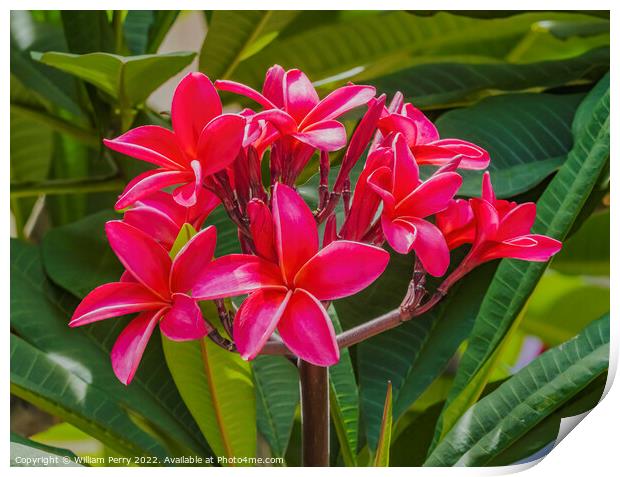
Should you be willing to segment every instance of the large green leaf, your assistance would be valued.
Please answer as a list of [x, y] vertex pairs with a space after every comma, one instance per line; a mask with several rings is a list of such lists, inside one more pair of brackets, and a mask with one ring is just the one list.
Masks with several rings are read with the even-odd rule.
[[[498, 197], [510, 197], [526, 191], [538, 184], [561, 166], [572, 146], [571, 123], [580, 101], [584, 98], [581, 94], [565, 95], [541, 94], [514, 94], [490, 97], [469, 108], [453, 110], [441, 116], [436, 123], [442, 137], [453, 137], [471, 141], [488, 150], [491, 158], [489, 169], [495, 190]], [[458, 194], [469, 196], [480, 196], [482, 171], [463, 171], [464, 183]]]
[[388, 73], [413, 63], [430, 62], [440, 57], [444, 59], [457, 58], [500, 59], [510, 52], [514, 46], [539, 20], [570, 19], [574, 16], [560, 13], [538, 13], [518, 15], [508, 18], [485, 20], [464, 17], [442, 12], [430, 17], [418, 17], [402, 12], [375, 12], [362, 16], [351, 15], [341, 21], [302, 31], [298, 34], [275, 40], [260, 52], [240, 64], [233, 75], [235, 79], [259, 88], [262, 82], [266, 69], [277, 62], [286, 68], [300, 68], [314, 81], [343, 81], [353, 78], [367, 79]]
[[107, 52], [114, 52], [114, 42], [112, 26], [105, 10], [64, 10], [60, 12], [66, 41], [70, 52], [82, 54], [96, 51]]
[[103, 91], [126, 107], [130, 107], [144, 102], [155, 89], [190, 63], [196, 54], [189, 52], [184, 52], [154, 55], [143, 55], [128, 57], [99, 52], [80, 55], [56, 52], [33, 53], [33, 57], [40, 62], [71, 74], [92, 84]]
[[260, 432], [268, 442], [274, 456], [279, 457], [284, 457], [290, 438], [296, 411], [300, 398], [298, 373], [296, 367], [284, 357], [263, 355], [257, 357], [251, 362], [252, 366], [256, 393], [257, 407], [257, 424]]
[[61, 417], [96, 437], [109, 446], [127, 454], [134, 452], [162, 457], [180, 452], [180, 448], [201, 455], [209, 455], [209, 451], [187, 409], [181, 401], [164, 364], [161, 349], [157, 342], [148, 346], [137, 375], [129, 387], [122, 385], [114, 375], [109, 360], [109, 351], [121, 328], [126, 324], [126, 320], [119, 318], [86, 326], [79, 329], [71, 329], [67, 325], [73, 310], [77, 304], [73, 296], [61, 291], [48, 281], [44, 274], [38, 248], [13, 240], [11, 246], [11, 329], [19, 334], [12, 338], [14, 356], [11, 360], [12, 372], [12, 392]]
[[11, 432], [10, 439], [10, 449], [11, 467], [16, 466], [34, 467], [47, 466], [80, 466], [76, 462], [76, 456], [71, 451], [38, 443], [26, 438], [20, 436]]
[[468, 410], [433, 451], [425, 463], [426, 466], [483, 466], [509, 447], [528, 431], [585, 388], [598, 377], [606, 373], [609, 359], [609, 315], [593, 323], [574, 339], [546, 352]]
[[43, 239], [41, 249], [46, 272], [55, 283], [78, 297], [82, 297], [96, 287], [104, 283], [118, 280], [122, 272], [123, 268], [108, 244], [104, 228], [105, 222], [120, 218], [113, 210], [105, 210], [96, 214], [88, 216], [79, 221], [50, 230]]
[[608, 276], [610, 272], [610, 212], [608, 210], [603, 212], [592, 215], [582, 226], [564, 245], [562, 250], [552, 262], [552, 268], [563, 273]]
[[132, 54], [137, 55], [156, 53], [166, 34], [176, 19], [179, 12], [175, 10], [131, 10], [128, 11], [123, 24], [123, 30], [126, 43]]
[[237, 11], [215, 10], [210, 20], [208, 32], [200, 52], [199, 69], [213, 79], [225, 79], [231, 76], [240, 62], [256, 53], [276, 38], [281, 30], [297, 15], [297, 11], [283, 11], [262, 10], [258, 11], [242, 10]]
[[461, 104], [477, 98], [499, 92], [518, 91], [536, 88], [550, 88], [568, 84], [577, 84], [599, 79], [609, 68], [609, 48], [599, 48], [576, 57], [555, 61], [546, 61], [524, 64], [515, 64], [507, 62], [482, 63], [452, 62], [441, 62], [417, 65], [370, 81], [380, 93], [386, 93], [390, 96], [400, 90], [408, 101], [421, 108], [440, 107], [456, 103]]
[[[477, 379], [477, 374], [486, 375], [486, 363], [494, 355], [549, 263], [532, 262], [513, 260], [502, 260], [491, 285], [484, 298], [465, 352], [460, 363], [454, 385], [436, 429], [435, 445], [448, 432], [460, 417], [477, 399], [486, 379]], [[591, 94], [597, 94], [598, 100], [593, 107], [588, 103], [591, 113], [589, 120], [584, 122], [582, 128], [575, 131], [575, 143], [566, 161], [538, 201], [537, 218], [533, 228], [534, 233], [545, 234], [561, 240], [566, 236], [593, 188], [609, 157], [609, 75], [600, 81], [608, 88], [595, 88]]]
[[[329, 368], [330, 394], [330, 411], [339, 442], [342, 455], [345, 465], [351, 467], [356, 465], [359, 425], [359, 400], [358, 389], [349, 350], [345, 348], [340, 351], [340, 359], [337, 364]], [[335, 308], [330, 306], [329, 311], [336, 333], [341, 333], [342, 329]]]
[[[394, 397], [394, 420], [398, 419], [409, 407], [442, 372], [450, 359], [471, 330], [481, 302], [484, 292], [491, 280], [494, 269], [492, 265], [480, 269], [454, 288], [441, 304], [425, 315], [414, 319], [392, 330], [387, 331], [360, 344], [357, 349], [358, 369], [363, 410], [369, 448], [374, 449], [378, 442], [385, 392], [385, 384], [388, 380], [392, 382]], [[388, 294], [387, 288], [384, 293], [373, 294], [373, 301], [381, 303]], [[409, 281], [409, 275], [400, 276], [400, 281]]]

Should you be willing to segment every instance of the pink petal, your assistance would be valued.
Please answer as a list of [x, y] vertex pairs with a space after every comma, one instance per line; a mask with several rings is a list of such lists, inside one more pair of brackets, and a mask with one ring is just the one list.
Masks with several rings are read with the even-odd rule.
[[420, 145], [439, 140], [439, 134], [434, 124], [418, 109], [408, 102], [403, 107], [402, 113], [404, 114], [414, 122], [416, 126], [416, 137], [414, 142], [408, 144], [413, 145]]
[[285, 288], [278, 289], [267, 289], [254, 291], [241, 305], [235, 317], [233, 325], [233, 334], [235, 343], [240, 354], [243, 359], [250, 360], [257, 356], [267, 340], [273, 333], [293, 293]]
[[266, 74], [262, 90], [264, 96], [270, 100], [276, 108], [284, 108], [284, 78], [286, 71], [279, 65], [275, 65], [268, 69]]
[[191, 156], [195, 154], [198, 141], [205, 126], [214, 118], [222, 114], [222, 105], [218, 94], [208, 77], [201, 73], [194, 72], [186, 75], [176, 88], [172, 101], [171, 116], [174, 131], [185, 151]]
[[168, 282], [171, 264], [171, 260], [166, 250], [151, 237], [135, 227], [121, 221], [108, 221], [105, 226], [106, 233], [111, 247], [123, 265], [137, 280], [154, 293], [166, 300], [170, 297]]
[[389, 261], [389, 253], [381, 248], [370, 245], [350, 241], [340, 240], [331, 243], [320, 251], [305, 264], [297, 274], [294, 281], [295, 287], [304, 289], [319, 300], [333, 300], [352, 295], [364, 289], [377, 279], [384, 271]]
[[157, 312], [152, 311], [141, 313], [128, 324], [120, 334], [115, 343], [111, 351], [111, 359], [114, 372], [117, 377], [123, 384], [128, 385], [132, 380], [151, 336], [164, 310]]
[[449, 265], [450, 257], [449, 250], [445, 240], [440, 230], [434, 225], [428, 221], [411, 217], [401, 219], [407, 222], [415, 233], [415, 238], [413, 242], [412, 248], [418, 258], [428, 273], [437, 277], [442, 276], [446, 271]]
[[398, 114], [389, 114], [380, 119], [379, 123], [379, 127], [386, 135], [391, 132], [398, 132], [403, 135], [408, 145], [412, 145], [416, 142], [418, 134], [416, 126], [413, 120], [405, 116]]
[[273, 219], [270, 211], [265, 203], [257, 199], [252, 199], [247, 206], [247, 211], [250, 222], [250, 231], [252, 235], [257, 254], [261, 257], [271, 262], [277, 263], [277, 253], [275, 249], [274, 238], [274, 230]]
[[436, 215], [435, 220], [436, 224], [444, 236], [448, 245], [451, 250], [460, 246], [466, 243], [473, 243], [475, 236], [475, 230], [474, 215], [468, 200], [458, 199], [452, 200], [446, 209]]
[[470, 202], [476, 223], [476, 237], [475, 242], [476, 246], [488, 241], [495, 241], [499, 225], [499, 217], [497, 211], [490, 203], [483, 199], [471, 198]]
[[253, 100], [268, 109], [277, 108], [272, 102], [260, 93], [253, 89], [243, 84], [227, 80], [217, 80], [215, 83], [215, 87], [219, 90], [241, 95]]
[[377, 94], [375, 88], [371, 86], [349, 85], [337, 89], [328, 95], [309, 112], [300, 125], [301, 128], [322, 121], [334, 119], [351, 110], [359, 106], [364, 105]]
[[329, 120], [315, 123], [306, 128], [301, 132], [293, 135], [295, 138], [304, 143], [323, 151], [335, 151], [345, 146], [347, 142], [346, 129], [341, 123], [333, 120]]
[[530, 261], [543, 262], [548, 260], [562, 248], [562, 243], [550, 237], [542, 235], [531, 234], [514, 238], [510, 240], [499, 243], [489, 248], [481, 257], [481, 261], [486, 261], [498, 258], [512, 258]]
[[411, 216], [423, 218], [441, 211], [446, 208], [462, 184], [462, 180], [461, 176], [453, 172], [448, 172], [432, 176], [418, 187], [397, 205], [395, 213], [400, 216]]
[[180, 169], [186, 161], [173, 132], [165, 128], [158, 126], [147, 125], [138, 127], [130, 130], [113, 140], [103, 139], [104, 144], [109, 148], [115, 151], [137, 159], [145, 161], [169, 169]]
[[311, 82], [304, 73], [297, 69], [287, 71], [284, 77], [284, 91], [285, 109], [299, 124], [303, 119], [319, 102], [319, 97]]
[[498, 230], [497, 240], [500, 241], [508, 240], [515, 237], [529, 234], [531, 229], [534, 224], [536, 217], [536, 204], [531, 202], [520, 204], [511, 210], [501, 219]]
[[442, 139], [423, 145], [416, 145], [412, 150], [418, 164], [443, 165], [457, 157], [461, 157], [460, 167], [464, 169], [481, 170], [488, 168], [490, 157], [487, 151], [472, 143], [457, 139]]
[[241, 147], [243, 139], [246, 121], [242, 116], [234, 114], [225, 114], [214, 119], [202, 130], [198, 144], [197, 152], [197, 156], [203, 166], [203, 178], [228, 167], [234, 161]]
[[[172, 246], [180, 228], [179, 224], [169, 215], [165, 209], [157, 207], [154, 203], [148, 202], [138, 201], [135, 206], [125, 212], [123, 217], [123, 221], [141, 230], [153, 238], [164, 246], [167, 250]], [[167, 196], [174, 202], [173, 198], [168, 194], [164, 194]]]
[[278, 266], [259, 257], [240, 254], [232, 254], [215, 259], [208, 267], [203, 269], [197, 279], [192, 291], [192, 296], [199, 300], [215, 299], [246, 294], [264, 287], [279, 287], [284, 284]]
[[170, 290], [174, 293], [185, 293], [192, 289], [204, 268], [208, 266], [212, 260], [216, 245], [217, 233], [215, 226], [209, 226], [198, 233], [189, 241], [184, 245], [173, 260], [170, 275]]
[[420, 183], [418, 166], [404, 138], [401, 134], [397, 134], [394, 139], [393, 144], [393, 155], [394, 159], [393, 172], [393, 188], [392, 193], [397, 202], [408, 196]]
[[408, 254], [411, 250], [416, 237], [416, 229], [412, 227], [409, 223], [398, 219], [393, 220], [385, 214], [381, 214], [381, 220], [382, 230], [386, 239], [389, 244], [397, 253], [404, 254]]
[[193, 180], [193, 173], [186, 171], [169, 171], [165, 169], [157, 169], [155, 170], [147, 171], [137, 176], [131, 181], [127, 185], [115, 205], [115, 210], [121, 210], [131, 205], [135, 202], [152, 194], [162, 189], [173, 185], [185, 183]]
[[190, 207], [196, 204], [198, 193], [202, 187], [202, 183], [203, 175], [201, 163], [197, 160], [192, 160], [190, 165], [194, 175], [192, 182], [176, 188], [173, 192], [173, 197], [176, 202], [183, 207]]
[[488, 171], [485, 171], [483, 175], [482, 182], [482, 198], [491, 204], [495, 206], [496, 198], [491, 181], [490, 174]]
[[161, 298], [156, 296], [142, 285], [134, 282], [114, 282], [102, 285], [91, 291], [80, 303], [73, 314], [69, 326], [73, 327], [80, 326], [109, 318], [147, 310], [154, 310], [167, 306]]
[[160, 323], [160, 331], [168, 338], [175, 341], [184, 341], [200, 339], [207, 335], [209, 330], [202, 316], [202, 312], [195, 300], [187, 295], [180, 293], [173, 294], [173, 303], [172, 308], [167, 311]]
[[303, 289], [296, 289], [291, 297], [282, 316], [278, 325], [278, 330], [282, 339], [287, 347], [301, 359], [318, 366], [330, 366], [336, 364], [339, 360], [339, 351], [333, 326], [325, 309], [317, 299]]
[[316, 223], [312, 212], [298, 193], [289, 187], [278, 183], [274, 187], [272, 208], [276, 235], [276, 246], [283, 277], [287, 283], [292, 283], [294, 277], [298, 271], [318, 250], [318, 233]]
[[397, 202], [391, 192], [393, 176], [392, 171], [390, 168], [384, 166], [377, 169], [368, 177], [367, 182], [368, 186], [383, 200], [384, 208], [384, 214], [391, 216], [393, 213]]
[[268, 122], [274, 127], [283, 135], [294, 134], [297, 130], [297, 124], [294, 118], [284, 111], [277, 109], [271, 109], [260, 112], [253, 116], [252, 121], [258, 121], [263, 120]]

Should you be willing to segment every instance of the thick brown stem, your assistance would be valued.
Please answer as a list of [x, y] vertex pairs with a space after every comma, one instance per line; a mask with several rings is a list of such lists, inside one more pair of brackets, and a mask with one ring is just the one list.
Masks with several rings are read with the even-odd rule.
[[302, 465], [310, 467], [327, 467], [329, 463], [329, 403], [328, 380], [328, 368], [316, 366], [300, 359], [299, 366], [301, 397], [302, 435]]

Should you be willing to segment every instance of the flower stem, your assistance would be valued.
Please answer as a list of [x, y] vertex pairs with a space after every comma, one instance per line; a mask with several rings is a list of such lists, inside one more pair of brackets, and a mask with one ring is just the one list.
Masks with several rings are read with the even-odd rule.
[[308, 467], [327, 467], [329, 463], [329, 407], [328, 368], [314, 365], [300, 359], [299, 366], [301, 397], [302, 435], [302, 465]]

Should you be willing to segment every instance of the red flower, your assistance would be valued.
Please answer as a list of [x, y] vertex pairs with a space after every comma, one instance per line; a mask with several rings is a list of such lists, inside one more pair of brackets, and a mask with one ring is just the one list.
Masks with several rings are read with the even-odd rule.
[[195, 299], [214, 299], [250, 293], [239, 309], [234, 321], [234, 339], [241, 356], [247, 360], [255, 357], [276, 328], [287, 347], [301, 359], [320, 366], [330, 366], [339, 361], [339, 352], [332, 323], [321, 301], [329, 301], [355, 294], [369, 285], [383, 272], [389, 260], [389, 254], [381, 248], [349, 241], [334, 241], [319, 251], [317, 226], [311, 210], [294, 190], [282, 184], [275, 184], [273, 196], [273, 217], [265, 204], [255, 200], [250, 204], [251, 231], [258, 256], [239, 254], [220, 257], [204, 270], [193, 290]]
[[75, 327], [114, 317], [140, 312], [120, 334], [111, 352], [112, 365], [117, 378], [126, 385], [131, 382], [154, 328], [159, 324], [162, 333], [170, 339], [179, 341], [199, 339], [208, 334], [209, 330], [195, 299], [188, 294], [194, 284], [199, 271], [206, 267], [212, 259], [216, 241], [216, 231], [214, 226], [206, 228], [192, 238], [172, 260], [165, 249], [147, 234], [128, 224], [120, 221], [111, 221], [106, 224], [106, 231], [111, 247], [127, 271], [119, 282], [107, 283], [96, 288], [85, 297], [75, 311], [69, 325]]
[[384, 134], [399, 132], [405, 137], [406, 141], [418, 164], [423, 165], [444, 165], [457, 158], [461, 159], [459, 166], [464, 169], [474, 169], [478, 170], [485, 169], [491, 160], [487, 151], [472, 143], [458, 139], [440, 139], [438, 131], [432, 122], [419, 110], [409, 103], [405, 103], [398, 113], [391, 113], [385, 108], [383, 118], [379, 121], [379, 127]]
[[222, 114], [222, 106], [217, 92], [208, 78], [200, 73], [190, 73], [180, 82], [175, 91], [171, 111], [173, 131], [159, 126], [141, 126], [131, 130], [112, 140], [105, 139], [104, 144], [111, 149], [121, 153], [159, 166], [159, 168], [142, 173], [129, 182], [115, 205], [115, 209], [123, 209], [158, 190], [174, 185], [185, 184], [174, 190], [174, 198], [181, 205], [190, 206], [195, 205], [197, 192], [201, 187], [204, 178], [227, 167], [236, 157], [242, 144], [247, 120], [240, 115], [230, 114]]
[[439, 172], [424, 182], [420, 180], [418, 166], [402, 135], [398, 132], [393, 141], [391, 152], [393, 161], [391, 167], [382, 166], [376, 169], [368, 179], [368, 184], [383, 200], [383, 210], [381, 216], [381, 223], [384, 235], [393, 249], [399, 253], [406, 254], [413, 250], [428, 273], [435, 276], [440, 276], [444, 274], [449, 264], [449, 251], [441, 231], [426, 218], [446, 208], [462, 183], [461, 177], [456, 172]]

